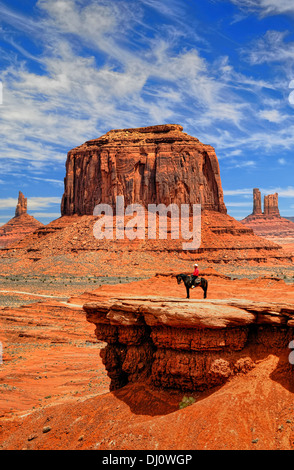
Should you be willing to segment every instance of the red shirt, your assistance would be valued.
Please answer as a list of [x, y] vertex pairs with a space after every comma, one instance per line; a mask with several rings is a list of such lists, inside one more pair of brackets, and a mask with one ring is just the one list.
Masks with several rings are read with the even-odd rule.
[[195, 269], [192, 275], [197, 276], [199, 275], [199, 272], [198, 267], [195, 267]]

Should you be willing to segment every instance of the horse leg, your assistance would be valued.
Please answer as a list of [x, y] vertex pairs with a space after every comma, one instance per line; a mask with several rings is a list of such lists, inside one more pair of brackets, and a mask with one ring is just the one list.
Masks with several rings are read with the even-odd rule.
[[190, 298], [189, 291], [189, 287], [187, 286], [186, 285], [187, 298]]
[[204, 297], [206, 300], [207, 296], [207, 292], [208, 286], [207, 284], [203, 287], [204, 293]]

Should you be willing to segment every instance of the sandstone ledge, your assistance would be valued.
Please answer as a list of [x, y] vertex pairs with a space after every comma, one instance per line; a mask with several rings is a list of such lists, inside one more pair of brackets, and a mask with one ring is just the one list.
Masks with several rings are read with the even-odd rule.
[[[293, 338], [294, 316], [294, 305], [286, 303], [260, 302], [234, 299], [218, 300], [189, 300], [170, 297], [132, 296], [87, 303], [83, 306], [88, 321], [96, 325], [95, 333], [98, 339], [108, 344], [100, 353], [111, 380], [111, 390], [119, 388], [130, 382], [147, 381], [156, 386], [166, 388], [180, 388], [184, 390], [201, 390], [221, 384], [233, 375], [245, 372], [255, 367], [256, 362], [270, 354], [284, 355], [289, 353], [288, 345]], [[289, 370], [293, 367], [285, 361]]]

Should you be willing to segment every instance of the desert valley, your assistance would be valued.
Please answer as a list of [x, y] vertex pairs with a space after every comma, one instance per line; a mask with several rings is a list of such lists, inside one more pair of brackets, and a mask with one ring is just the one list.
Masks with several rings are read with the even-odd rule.
[[[20, 191], [15, 216], [0, 228], [0, 316], [2, 355], [0, 370], [0, 448], [4, 450], [121, 450], [294, 450], [294, 363], [291, 353], [294, 337], [294, 221], [280, 216], [277, 193], [264, 197], [264, 210], [258, 188], [252, 188], [252, 213], [240, 221], [229, 215], [224, 201], [219, 162], [214, 148], [189, 135], [177, 123], [145, 127], [111, 130], [101, 137], [88, 141], [68, 152], [60, 217], [45, 226], [27, 212], [27, 199]], [[96, 239], [94, 229], [99, 216], [93, 214], [97, 204], [106, 204], [113, 209], [114, 230], [120, 226], [115, 206], [116, 196], [124, 196], [125, 205], [138, 204], [148, 213], [148, 205], [201, 205], [201, 244], [197, 249], [183, 250], [183, 237], [172, 238], [171, 219], [167, 220], [168, 236], [161, 240], [158, 230], [154, 239], [144, 238]], [[190, 290], [187, 298], [184, 284], [177, 281], [177, 274], [192, 274], [196, 262], [199, 268], [199, 276], [209, 281], [206, 299], [200, 286]], [[127, 214], [124, 222], [131, 222], [132, 216]]]

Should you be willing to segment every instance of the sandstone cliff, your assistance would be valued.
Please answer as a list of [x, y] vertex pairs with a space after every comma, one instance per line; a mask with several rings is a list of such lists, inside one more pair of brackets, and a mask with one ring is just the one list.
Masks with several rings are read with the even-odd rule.
[[[66, 165], [65, 191], [62, 200], [62, 217], [39, 229], [6, 252], [2, 251], [2, 257], [11, 260], [6, 265], [9, 271], [42, 271], [53, 273], [66, 269], [74, 274], [83, 270], [84, 274], [113, 275], [153, 274], [164, 269], [186, 271], [192, 260], [207, 263], [232, 263], [237, 264], [260, 263], [292, 263], [293, 252], [287, 252], [280, 246], [256, 236], [253, 230], [228, 215], [224, 203], [217, 157], [212, 147], [200, 143], [198, 139], [185, 134], [180, 125], [163, 125], [135, 129], [113, 130], [98, 139], [91, 140], [69, 152]], [[189, 241], [179, 237], [171, 238], [171, 226], [167, 227], [167, 239], [160, 239], [157, 226], [156, 239], [150, 238], [146, 228], [144, 239], [128, 239], [125, 233], [122, 239], [115, 236], [118, 224], [115, 216], [113, 222], [113, 239], [96, 239], [93, 230], [98, 218], [93, 215], [93, 208], [100, 203], [108, 203], [114, 208], [118, 194], [124, 196], [125, 205], [136, 202], [148, 208], [149, 203], [160, 204], [201, 204], [201, 243], [199, 248], [183, 249], [183, 244], [189, 245]]]
[[98, 204], [105, 203], [115, 206], [116, 196], [121, 195], [125, 196], [125, 205], [139, 203], [145, 207], [152, 203], [157, 204], [201, 204], [203, 209], [226, 213], [226, 208], [224, 202], [218, 161], [214, 150], [211, 146], [202, 144], [199, 140], [186, 134], [180, 125], [159, 125], [150, 127], [118, 130], [112, 130], [98, 139], [91, 140], [69, 152], [66, 164], [65, 190], [62, 201], [62, 215], [92, 215], [94, 207]]
[[287, 218], [281, 217], [278, 204], [278, 193], [264, 196], [264, 209], [262, 212], [261, 194], [258, 188], [253, 188], [253, 213], [240, 221], [249, 228], [250, 228], [259, 236], [271, 238], [294, 238], [294, 223]]
[[28, 235], [32, 233], [39, 228], [43, 226], [43, 224], [27, 213], [27, 200], [21, 192], [19, 192], [18, 202], [16, 207], [15, 216], [4, 225], [0, 229], [0, 248], [4, 248], [9, 247], [23, 239]]
[[[202, 390], [222, 384], [235, 374], [244, 373], [254, 368], [258, 360], [265, 355], [278, 351], [285, 351], [293, 338], [294, 316], [294, 305], [289, 303], [259, 302], [235, 299], [217, 300], [181, 300], [177, 298], [155, 297], [133, 297], [86, 303], [84, 307], [88, 321], [94, 323], [96, 327], [95, 333], [98, 339], [107, 342], [106, 348], [100, 353], [111, 381], [111, 390], [117, 389], [129, 383], [143, 381], [159, 387], [193, 391]], [[293, 366], [288, 364], [289, 373]]]
[[275, 193], [275, 194], [264, 196], [264, 215], [267, 216], [280, 216], [280, 214], [278, 206], [278, 193]]

